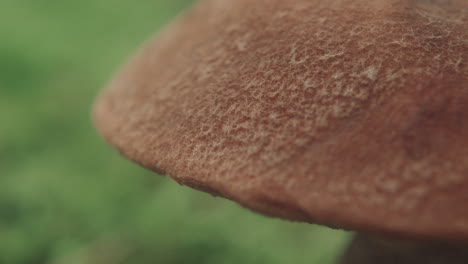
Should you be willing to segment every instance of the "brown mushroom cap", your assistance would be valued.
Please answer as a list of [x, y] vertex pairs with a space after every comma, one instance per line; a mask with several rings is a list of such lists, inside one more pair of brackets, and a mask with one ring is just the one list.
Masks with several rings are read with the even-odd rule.
[[261, 213], [286, 219], [324, 224], [329, 226], [410, 237], [468, 241], [468, 1], [462, 0], [234, 0], [204, 0], [180, 18], [146, 46], [117, 77], [99, 99], [95, 109], [95, 121], [102, 134], [126, 156], [138, 163], [157, 172], [166, 173], [182, 184], [228, 198]]

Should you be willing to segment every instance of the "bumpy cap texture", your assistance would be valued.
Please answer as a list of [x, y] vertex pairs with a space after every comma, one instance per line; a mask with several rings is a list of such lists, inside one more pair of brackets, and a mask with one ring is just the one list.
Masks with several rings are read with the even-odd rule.
[[468, 0], [203, 0], [167, 27], [144, 47], [122, 70], [99, 98], [95, 108], [95, 121], [101, 133], [126, 156], [145, 167], [171, 176], [179, 183], [233, 200], [246, 207], [267, 215], [343, 228], [408, 237], [468, 240]]

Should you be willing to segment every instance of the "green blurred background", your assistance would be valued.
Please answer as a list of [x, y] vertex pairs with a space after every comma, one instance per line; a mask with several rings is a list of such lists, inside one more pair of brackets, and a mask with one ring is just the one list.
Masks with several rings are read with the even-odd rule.
[[90, 110], [95, 96], [115, 70], [142, 42], [192, 2], [188, 0], [80, 0], [0, 0], [0, 263], [23, 264], [50, 263], [54, 264], [169, 263], [282, 263], [332, 263], [348, 240], [348, 234], [312, 225], [286, 222], [257, 215], [227, 200], [214, 198], [178, 185], [170, 179], [157, 176], [134, 165], [122, 158], [99, 138], [90, 121]]

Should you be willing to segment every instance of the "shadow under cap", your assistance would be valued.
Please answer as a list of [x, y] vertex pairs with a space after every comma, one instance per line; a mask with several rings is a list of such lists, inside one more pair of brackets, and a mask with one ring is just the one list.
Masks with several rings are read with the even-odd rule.
[[324, 1], [312, 0], [285, 1], [281, 0], [204, 0], [169, 26], [138, 53], [101, 95], [95, 107], [95, 123], [104, 137], [127, 157], [152, 170], [169, 174], [179, 183], [231, 199], [258, 212], [291, 220], [325, 224], [329, 226], [405, 237], [468, 241], [468, 48], [468, 5], [467, 1], [341, 0]]

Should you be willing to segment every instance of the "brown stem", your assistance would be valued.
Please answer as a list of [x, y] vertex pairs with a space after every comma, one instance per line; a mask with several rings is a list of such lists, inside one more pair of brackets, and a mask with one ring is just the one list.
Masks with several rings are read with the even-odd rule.
[[468, 264], [468, 245], [456, 244], [451, 244], [436, 242], [411, 242], [400, 240], [395, 240], [361, 234], [358, 234], [353, 240], [341, 260], [340, 264]]

